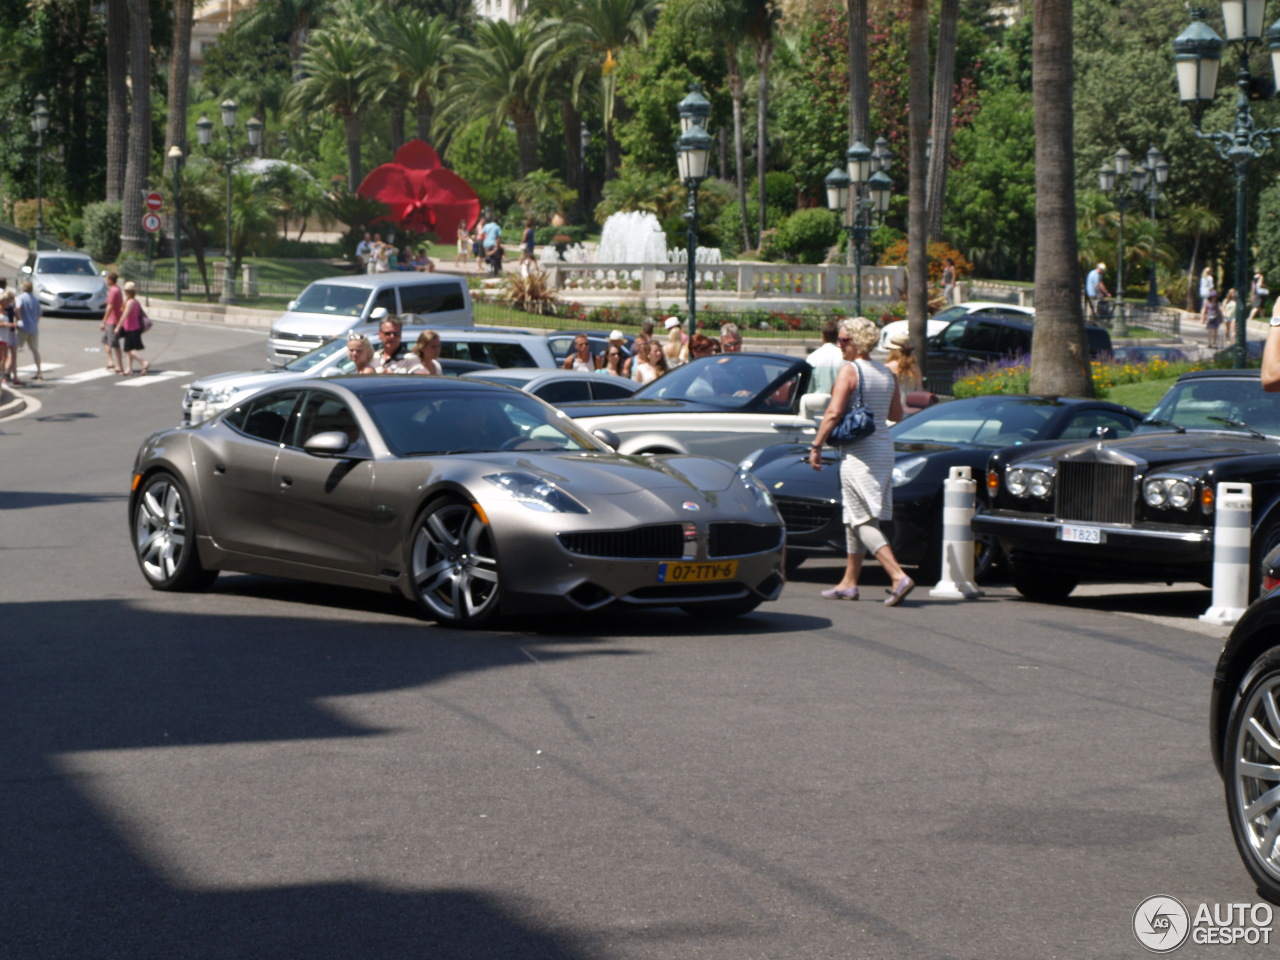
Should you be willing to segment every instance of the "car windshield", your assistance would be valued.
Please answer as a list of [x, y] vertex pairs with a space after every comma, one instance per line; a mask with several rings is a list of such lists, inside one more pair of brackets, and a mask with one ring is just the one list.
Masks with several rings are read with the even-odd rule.
[[342, 338], [335, 338], [312, 350], [290, 361], [284, 365], [284, 369], [295, 372], [306, 372], [321, 364], [339, 350], [346, 351], [346, 341]]
[[921, 411], [900, 422], [889, 431], [896, 443], [929, 443], [997, 446], [1009, 446], [1037, 439], [1058, 408], [1050, 402], [1026, 398], [981, 397], [938, 404]]
[[1272, 436], [1280, 436], [1280, 403], [1262, 391], [1258, 380], [1254, 378], [1228, 378], [1185, 379], [1172, 386], [1137, 430], [1146, 432], [1181, 428], [1188, 429], [1232, 430], [1247, 433], [1253, 431]]
[[392, 452], [403, 457], [498, 451], [598, 451], [602, 448], [564, 415], [527, 394], [485, 391], [450, 391], [446, 394], [413, 389], [400, 392], [371, 395], [366, 400], [367, 409]]
[[700, 358], [683, 365], [660, 377], [633, 394], [633, 399], [674, 399], [707, 402], [731, 408], [747, 406], [770, 384], [787, 372], [793, 364], [784, 359], [763, 355], [743, 353]]
[[317, 282], [310, 285], [297, 300], [292, 311], [337, 316], [360, 317], [372, 291], [366, 288]]
[[960, 306], [952, 306], [936, 313], [930, 319], [932, 323], [948, 323], [967, 315], [971, 312], [968, 307]]
[[79, 258], [63, 257], [43, 257], [37, 261], [36, 272], [40, 274], [63, 275], [70, 275], [94, 277], [98, 274], [90, 261]]

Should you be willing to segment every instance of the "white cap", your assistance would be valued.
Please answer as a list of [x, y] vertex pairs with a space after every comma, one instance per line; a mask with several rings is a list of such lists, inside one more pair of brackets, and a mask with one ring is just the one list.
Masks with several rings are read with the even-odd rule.
[[664, 322], [664, 327], [669, 330], [682, 324], [679, 318], [675, 316], [669, 316]]
[[625, 336], [622, 331], [615, 329], [608, 336], [608, 341], [625, 341]]

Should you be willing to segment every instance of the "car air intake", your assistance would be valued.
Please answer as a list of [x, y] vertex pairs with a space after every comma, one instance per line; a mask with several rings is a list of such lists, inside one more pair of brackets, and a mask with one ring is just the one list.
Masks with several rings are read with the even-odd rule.
[[777, 526], [770, 526], [733, 522], [718, 522], [709, 524], [708, 556], [712, 558], [739, 556], [760, 553], [777, 548], [782, 540], [783, 530]]
[[680, 559], [684, 552], [684, 532], [682, 523], [656, 525], [629, 530], [613, 531], [591, 531], [562, 533], [557, 536], [563, 548], [573, 553], [586, 556], [631, 559]]
[[787, 529], [791, 534], [815, 531], [823, 528], [834, 519], [837, 511], [841, 509], [840, 504], [807, 499], [776, 496], [775, 502]]
[[1131, 465], [1103, 462], [1064, 461], [1057, 463], [1056, 492], [1056, 515], [1060, 520], [1100, 523], [1133, 524], [1135, 515], [1134, 469]]

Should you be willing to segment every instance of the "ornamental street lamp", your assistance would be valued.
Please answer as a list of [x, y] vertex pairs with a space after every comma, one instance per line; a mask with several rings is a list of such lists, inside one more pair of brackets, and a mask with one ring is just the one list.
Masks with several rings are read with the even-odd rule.
[[[235, 126], [238, 106], [232, 99], [226, 99], [220, 106], [222, 124], [225, 132], [225, 152], [223, 162], [226, 178], [225, 243], [223, 289], [219, 302], [230, 305], [236, 303], [235, 288], [235, 279], [232, 273], [232, 171], [244, 159], [233, 151], [232, 132]], [[196, 124], [200, 146], [207, 151], [212, 142], [213, 122], [203, 114]], [[255, 118], [251, 118], [246, 125], [247, 140], [251, 150], [256, 150], [261, 140], [263, 124]]]
[[181, 234], [181, 172], [184, 160], [182, 148], [175, 144], [170, 146], [167, 155], [172, 164], [174, 191], [173, 251], [174, 263], [174, 291], [176, 300], [181, 301], [182, 297], [181, 288], [180, 242]]
[[[1154, 228], [1157, 215], [1157, 204], [1161, 194], [1161, 187], [1167, 183], [1169, 172], [1169, 165], [1157, 148], [1153, 145], [1146, 154], [1147, 184], [1147, 195], [1150, 206], [1150, 219], [1152, 224], [1154, 237]], [[1149, 263], [1147, 306], [1154, 307], [1159, 306], [1159, 295], [1157, 289], [1157, 274], [1155, 257], [1151, 256]]]
[[36, 248], [39, 249], [44, 230], [42, 207], [43, 192], [42, 175], [42, 163], [44, 135], [48, 128], [50, 119], [50, 114], [47, 108], [48, 100], [43, 94], [39, 94], [34, 98], [35, 107], [32, 115], [31, 126], [37, 137], [37, 207]]
[[1125, 253], [1124, 236], [1125, 214], [1132, 200], [1142, 197], [1146, 189], [1148, 177], [1147, 167], [1140, 165], [1133, 168], [1131, 154], [1122, 146], [1114, 155], [1114, 168], [1109, 164], [1100, 169], [1099, 178], [1102, 191], [1112, 199], [1119, 213], [1119, 223], [1117, 283], [1118, 319], [1122, 335], [1127, 335], [1127, 312], [1124, 298], [1125, 282]]
[[[1189, 106], [1197, 137], [1210, 141], [1219, 157], [1234, 166], [1236, 183], [1236, 289], [1242, 292], [1248, 289], [1250, 264], [1247, 224], [1247, 179], [1252, 160], [1266, 153], [1280, 128], [1255, 129], [1250, 103], [1254, 81], [1249, 62], [1251, 53], [1262, 45], [1265, 0], [1222, 0], [1222, 10], [1227, 44], [1237, 44], [1239, 54], [1236, 85], [1238, 90], [1235, 119], [1231, 130], [1205, 133], [1200, 128], [1204, 111], [1214, 100], [1224, 44], [1223, 39], [1206, 23], [1207, 9], [1192, 9], [1192, 22], [1173, 42], [1180, 101]], [[1271, 55], [1273, 72], [1280, 79], [1280, 25], [1280, 20], [1265, 31]], [[1247, 324], [1240, 322], [1236, 326], [1236, 367], [1244, 367], [1246, 359]]]
[[701, 83], [691, 83], [688, 95], [677, 105], [683, 133], [676, 143], [677, 164], [680, 179], [688, 191], [688, 206], [683, 216], [687, 225], [686, 293], [688, 308], [688, 328], [691, 334], [696, 331], [696, 268], [698, 215], [697, 206], [697, 194], [700, 183], [706, 179], [712, 145], [712, 139], [706, 129], [712, 106], [702, 93]]
[[836, 165], [825, 179], [829, 209], [840, 212], [854, 258], [855, 270], [855, 314], [862, 315], [862, 287], [861, 272], [865, 242], [873, 232], [872, 217], [881, 218], [888, 210], [893, 184], [886, 172], [892, 158], [885, 139], [879, 138], [874, 152], [860, 141], [855, 141], [846, 152], [846, 170]]

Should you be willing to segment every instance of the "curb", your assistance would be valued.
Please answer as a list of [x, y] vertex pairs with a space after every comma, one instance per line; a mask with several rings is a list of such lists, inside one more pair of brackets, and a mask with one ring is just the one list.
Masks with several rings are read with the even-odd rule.
[[6, 384], [0, 384], [0, 420], [12, 417], [26, 410], [28, 403], [26, 397], [14, 390]]

